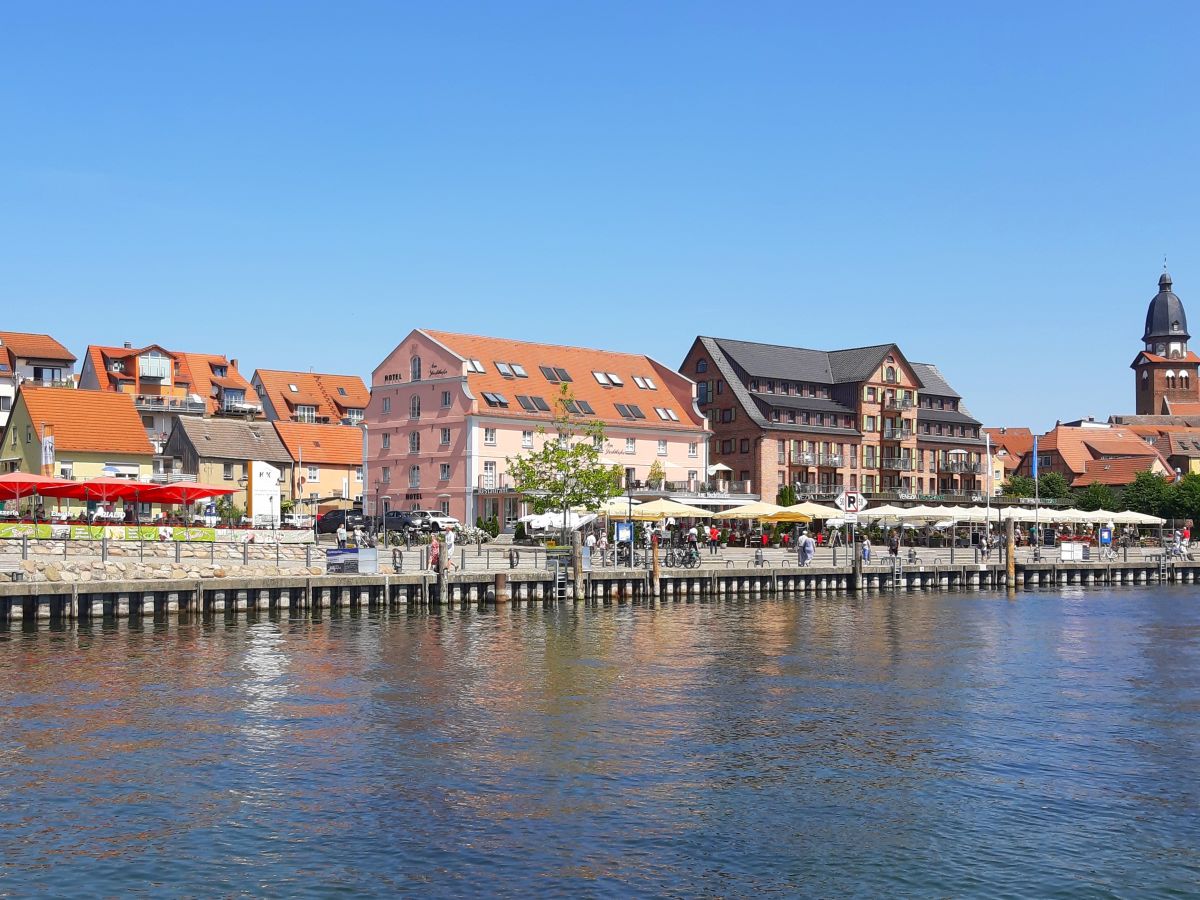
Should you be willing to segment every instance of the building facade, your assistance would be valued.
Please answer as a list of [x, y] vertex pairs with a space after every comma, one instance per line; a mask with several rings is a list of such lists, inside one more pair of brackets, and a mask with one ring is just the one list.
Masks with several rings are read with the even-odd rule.
[[370, 394], [362, 379], [357, 376], [258, 369], [252, 376], [252, 387], [262, 401], [265, 414], [269, 421], [286, 421], [313, 424], [338, 424], [356, 426], [363, 421]]
[[1160, 276], [1158, 293], [1152, 298], [1147, 309], [1141, 350], [1131, 365], [1135, 379], [1135, 410], [1138, 415], [1200, 415], [1200, 384], [1197, 380], [1197, 365], [1200, 359], [1188, 346], [1189, 336], [1184, 306], [1174, 291], [1171, 276], [1165, 272]]
[[275, 421], [273, 425], [292, 462], [293, 472], [293, 496], [306, 513], [318, 514], [335, 509], [349, 509], [363, 504], [364, 473], [363, 468], [364, 430], [333, 424], [312, 424], [301, 422]]
[[[131, 396], [147, 435], [160, 455], [176, 421], [182, 417], [228, 416], [248, 419], [262, 417], [262, 406], [256, 394], [238, 370], [237, 360], [216, 355], [169, 351], [158, 345], [136, 348], [127, 342], [123, 347], [88, 346], [78, 382], [82, 390], [124, 393]], [[162, 457], [157, 468], [160, 473], [168, 471], [170, 461]]]
[[[19, 391], [0, 443], [0, 469], [40, 474], [47, 469], [55, 476], [73, 480], [84, 480], [104, 476], [148, 481], [153, 468], [154, 450], [147, 437], [131, 398], [117, 395], [101, 396], [73, 390], [24, 384]], [[90, 504], [63, 499], [52, 501], [59, 510], [71, 514], [84, 510]], [[47, 467], [42, 466], [48, 438], [52, 444]]]
[[734, 477], [759, 484], [763, 500], [774, 501], [782, 487], [792, 486], [799, 498], [829, 499], [847, 487], [879, 500], [980, 499], [988, 476], [980, 425], [934, 365], [910, 362], [895, 344], [834, 351], [823, 351], [701, 336], [696, 339], [681, 366], [681, 373], [698, 381], [698, 407], [707, 417], [712, 430], [711, 465], [728, 467]]
[[[550, 435], [561, 389], [567, 386], [572, 421], [600, 421], [605, 427], [604, 461], [623, 470], [629, 491], [636, 496], [672, 496], [693, 502], [735, 505], [742, 500], [707, 479], [708, 429], [695, 404], [694, 382], [647, 356], [414, 329], [373, 372], [368, 424], [365, 500], [368, 512], [417, 508], [439, 509], [466, 522], [495, 517], [502, 528], [511, 529], [527, 509], [508, 478], [506, 459], [540, 447]], [[650, 477], [655, 468], [663, 473], [662, 481]]]
[[0, 332], [0, 428], [7, 422], [17, 391], [23, 383], [41, 386], [74, 388], [75, 384], [73, 369], [76, 359], [63, 345], [49, 335], [11, 332]]
[[[282, 499], [292, 499], [293, 470], [291, 458], [272, 425], [266, 422], [231, 418], [206, 418], [194, 416], [181, 416], [176, 421], [161, 454], [169, 461], [169, 469], [165, 476], [160, 471], [155, 479], [162, 481], [187, 480], [238, 488], [236, 493], [229, 495], [230, 502], [244, 510], [248, 510], [250, 481], [254, 462], [266, 463], [276, 471]], [[278, 514], [278, 510], [260, 511], [260, 515]]]

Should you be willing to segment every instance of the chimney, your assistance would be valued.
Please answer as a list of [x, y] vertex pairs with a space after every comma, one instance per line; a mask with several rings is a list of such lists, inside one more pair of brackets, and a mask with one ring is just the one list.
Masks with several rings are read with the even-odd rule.
[[125, 341], [123, 344], [124, 349], [132, 349], [132, 343], [129, 341]]
[[232, 358], [229, 360], [231, 369], [238, 369], [238, 361], [236, 358]]

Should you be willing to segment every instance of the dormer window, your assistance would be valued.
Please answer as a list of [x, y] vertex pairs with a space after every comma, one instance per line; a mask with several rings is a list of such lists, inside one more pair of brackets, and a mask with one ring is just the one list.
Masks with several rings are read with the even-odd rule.
[[1172, 332], [1180, 332], [1180, 324], [1177, 320], [1172, 322], [1171, 327]]

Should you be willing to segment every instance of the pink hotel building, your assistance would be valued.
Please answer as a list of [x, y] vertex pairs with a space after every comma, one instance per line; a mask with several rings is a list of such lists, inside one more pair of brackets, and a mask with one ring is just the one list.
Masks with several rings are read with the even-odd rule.
[[[505, 459], [541, 446], [540, 428], [552, 434], [555, 403], [563, 383], [568, 386], [579, 420], [601, 420], [607, 432], [602, 458], [625, 469], [627, 485], [638, 499], [667, 496], [718, 507], [755, 499], [746, 485], [711, 478], [708, 468], [709, 429], [696, 404], [696, 385], [690, 379], [646, 356], [417, 329], [411, 332], [373, 372], [370, 404], [367, 409], [367, 466], [364, 505], [368, 514], [380, 514], [388, 509], [440, 509], [467, 524], [494, 516], [508, 530], [528, 509], [511, 487]], [[665, 475], [663, 484], [649, 485], [650, 468], [660, 462]]]

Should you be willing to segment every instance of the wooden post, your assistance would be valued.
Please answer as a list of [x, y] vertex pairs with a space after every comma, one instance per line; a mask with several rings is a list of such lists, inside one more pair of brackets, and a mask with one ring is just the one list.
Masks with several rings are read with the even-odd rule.
[[578, 530], [572, 532], [571, 543], [571, 562], [573, 573], [573, 600], [579, 601], [584, 599], [584, 589], [582, 537]]
[[849, 548], [852, 554], [852, 566], [851, 589], [854, 592], [858, 592], [862, 586], [862, 557], [861, 542], [856, 539]]
[[651, 597], [658, 598], [660, 594], [660, 563], [658, 551], [658, 535], [656, 531], [651, 537], [651, 542], [650, 551], [652, 560], [651, 579]]
[[1011, 594], [1015, 593], [1016, 586], [1015, 567], [1015, 543], [1014, 520], [1010, 517], [1006, 522], [1006, 552], [1007, 562], [1006, 571], [1008, 591]]
[[436, 536], [431, 539], [439, 544], [436, 570], [437, 594], [439, 603], [444, 603], [448, 602], [446, 569], [447, 563], [445, 556], [444, 549]]

